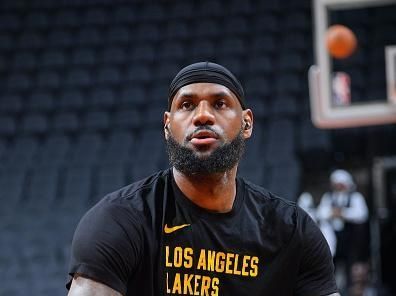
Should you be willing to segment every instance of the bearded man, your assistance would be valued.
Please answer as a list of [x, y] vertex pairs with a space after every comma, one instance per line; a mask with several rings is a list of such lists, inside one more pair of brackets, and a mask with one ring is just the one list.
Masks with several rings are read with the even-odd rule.
[[170, 295], [250, 295], [305, 296], [338, 295], [334, 279], [332, 259], [328, 246], [320, 231], [308, 215], [293, 203], [275, 196], [266, 190], [237, 176], [238, 163], [244, 151], [246, 141], [253, 133], [253, 112], [247, 108], [243, 89], [237, 78], [223, 66], [209, 62], [201, 62], [184, 67], [171, 82], [168, 98], [168, 110], [164, 114], [164, 131], [171, 167], [108, 195], [86, 213], [78, 225], [73, 239], [70, 270], [69, 295], [138, 295], [147, 296]]

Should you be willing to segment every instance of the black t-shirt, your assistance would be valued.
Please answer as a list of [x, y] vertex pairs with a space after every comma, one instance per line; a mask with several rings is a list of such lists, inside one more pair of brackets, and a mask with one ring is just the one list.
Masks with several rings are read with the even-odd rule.
[[107, 285], [125, 295], [157, 296], [162, 295], [278, 295], [290, 295], [313, 296], [328, 295], [337, 291], [331, 254], [323, 235], [308, 215], [294, 204], [277, 197], [264, 189], [237, 177], [237, 192], [232, 210], [226, 213], [214, 213], [200, 208], [183, 195], [173, 179], [172, 170], [168, 169], [109, 194], [84, 215], [77, 228], [72, 243], [70, 275], [77, 273]]

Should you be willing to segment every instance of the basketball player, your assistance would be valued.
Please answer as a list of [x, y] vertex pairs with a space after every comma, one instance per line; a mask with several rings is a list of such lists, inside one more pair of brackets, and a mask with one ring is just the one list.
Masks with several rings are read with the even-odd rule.
[[78, 225], [73, 239], [70, 269], [69, 295], [140, 295], [147, 296], [170, 295], [278, 295], [298, 295], [305, 296], [338, 295], [333, 273], [332, 258], [327, 244], [318, 228], [308, 215], [293, 203], [277, 197], [264, 189], [236, 176], [238, 163], [244, 151], [245, 141], [252, 135], [253, 123], [253, 112], [246, 107], [243, 88], [231, 72], [216, 63], [202, 62], [187, 66], [178, 73], [171, 84], [168, 99], [168, 110], [164, 115], [164, 131], [171, 168], [157, 173], [108, 195], [86, 213]]

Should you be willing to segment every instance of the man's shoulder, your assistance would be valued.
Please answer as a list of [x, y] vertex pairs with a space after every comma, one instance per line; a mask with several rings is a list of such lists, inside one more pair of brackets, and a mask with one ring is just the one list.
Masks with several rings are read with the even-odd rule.
[[143, 210], [147, 203], [152, 204], [157, 200], [161, 200], [162, 199], [166, 189], [166, 185], [170, 174], [170, 169], [167, 169], [156, 172], [149, 176], [134, 182], [119, 189], [105, 195], [97, 204], [103, 206], [119, 206], [133, 208], [139, 211]]
[[248, 196], [248, 200], [252, 203], [254, 207], [266, 213], [271, 213], [274, 218], [277, 217], [290, 223], [294, 224], [296, 219], [297, 213], [298, 208], [295, 202], [279, 196], [271, 191], [261, 186], [246, 180], [243, 180], [245, 184], [246, 192]]
[[248, 193], [249, 193], [257, 199], [268, 204], [271, 204], [275, 206], [282, 207], [288, 207], [295, 208], [296, 206], [296, 202], [289, 200], [284, 197], [281, 197], [271, 191], [270, 190], [242, 178], [241, 178], [245, 184], [245, 187]]

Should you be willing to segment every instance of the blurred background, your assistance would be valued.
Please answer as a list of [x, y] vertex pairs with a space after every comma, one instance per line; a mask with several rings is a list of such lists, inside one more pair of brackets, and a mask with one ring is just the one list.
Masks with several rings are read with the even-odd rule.
[[[247, 152], [240, 166], [239, 174], [289, 200], [296, 201], [302, 192], [310, 192], [314, 208], [319, 204], [324, 193], [330, 190], [329, 174], [336, 168], [349, 170], [369, 209], [368, 236], [364, 243], [368, 255], [361, 261], [365, 269], [360, 280], [365, 289], [352, 295], [396, 295], [393, 252], [396, 247], [396, 162], [396, 128], [395, 124], [326, 130], [318, 129], [312, 125], [307, 75], [309, 67], [314, 63], [314, 24], [311, 0], [206, 0], [202, 1], [172, 0], [155, 1], [133, 0], [0, 0], [0, 295], [65, 295], [70, 245], [75, 227], [84, 212], [107, 193], [168, 166], [162, 132], [162, 119], [167, 103], [167, 91], [171, 80], [181, 67], [194, 62], [209, 60], [227, 66], [241, 81], [245, 88], [247, 102], [255, 114], [254, 135], [249, 141]], [[330, 13], [330, 23], [341, 23], [352, 29], [358, 40], [357, 50], [347, 59], [334, 61], [334, 68], [350, 74], [352, 102], [386, 98], [384, 45], [396, 44], [396, 5]]]

